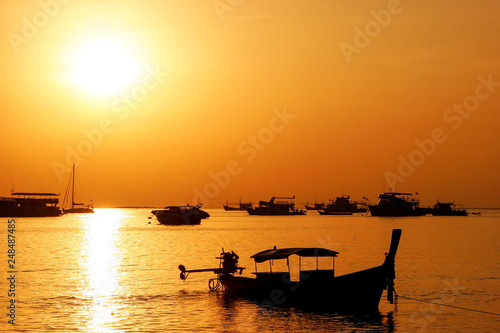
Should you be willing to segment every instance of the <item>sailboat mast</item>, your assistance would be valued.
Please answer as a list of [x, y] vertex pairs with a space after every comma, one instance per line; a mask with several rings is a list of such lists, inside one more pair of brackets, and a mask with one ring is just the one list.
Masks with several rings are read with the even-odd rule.
[[71, 202], [72, 200], [71, 209], [75, 208], [74, 207], [74, 190], [75, 174], [75, 165], [73, 162], [72, 177], [72, 193]]

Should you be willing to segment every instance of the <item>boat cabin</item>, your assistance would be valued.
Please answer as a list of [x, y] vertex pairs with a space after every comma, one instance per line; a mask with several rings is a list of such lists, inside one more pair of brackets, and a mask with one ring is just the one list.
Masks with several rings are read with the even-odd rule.
[[38, 206], [36, 207], [55, 206], [60, 202], [58, 198], [59, 194], [54, 193], [22, 192], [13, 192], [10, 194], [14, 197], [14, 201], [18, 203], [19, 206]]
[[408, 203], [412, 205], [418, 205], [419, 203], [419, 199], [415, 198], [414, 198], [412, 193], [391, 192], [387, 192], [380, 195], [379, 196], [379, 205], [391, 205], [395, 203], [399, 203], [401, 204]]
[[[275, 283], [284, 283], [297, 282], [309, 284], [310, 283], [322, 283], [334, 278], [334, 260], [338, 253], [332, 250], [321, 248], [288, 248], [278, 249], [274, 248], [260, 252], [252, 256], [255, 262], [255, 272], [256, 278], [259, 282], [264, 284]], [[290, 263], [290, 258], [294, 255], [298, 256], [298, 281], [293, 279], [294, 275]], [[278, 270], [273, 271], [274, 260], [283, 260], [286, 259], [286, 265], [288, 271]], [[269, 261], [269, 272], [259, 272], [257, 264]], [[324, 270], [324, 259], [328, 259], [330, 263], [328, 268]], [[306, 265], [302, 264], [304, 260], [309, 260]], [[313, 262], [311, 266], [311, 258]]]
[[290, 197], [279, 197], [273, 196], [270, 201], [259, 201], [259, 205], [260, 207], [269, 208], [284, 208], [288, 209], [289, 208], [293, 210], [295, 206], [294, 200], [296, 196]]

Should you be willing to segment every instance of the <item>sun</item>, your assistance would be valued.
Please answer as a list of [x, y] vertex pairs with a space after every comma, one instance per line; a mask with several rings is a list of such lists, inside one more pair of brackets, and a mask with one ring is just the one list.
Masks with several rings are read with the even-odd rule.
[[118, 94], [120, 90], [134, 83], [137, 79], [141, 67], [139, 61], [134, 58], [134, 49], [126, 41], [115, 38], [105, 37], [97, 37], [88, 39], [79, 44], [72, 52], [70, 80], [76, 85], [95, 95], [109, 95]]

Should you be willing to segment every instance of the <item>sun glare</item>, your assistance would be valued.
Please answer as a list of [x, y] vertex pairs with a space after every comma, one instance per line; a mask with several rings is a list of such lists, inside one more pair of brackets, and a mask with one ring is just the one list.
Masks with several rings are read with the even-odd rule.
[[94, 38], [88, 40], [80, 45], [73, 51], [72, 62], [71, 79], [73, 83], [93, 94], [100, 95], [107, 95], [116, 94], [122, 89], [136, 81], [140, 69], [140, 65], [133, 55], [133, 49], [122, 40], [109, 38]]

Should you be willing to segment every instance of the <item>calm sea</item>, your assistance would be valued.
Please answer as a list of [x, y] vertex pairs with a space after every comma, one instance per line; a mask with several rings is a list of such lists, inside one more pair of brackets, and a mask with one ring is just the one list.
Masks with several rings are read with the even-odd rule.
[[[246, 212], [226, 212], [221, 209], [206, 209], [212, 216], [197, 226], [166, 226], [149, 219], [150, 209], [96, 209], [96, 214], [63, 216], [56, 218], [17, 218], [15, 224], [15, 296], [9, 296], [11, 270], [8, 266], [8, 219], [4, 217], [0, 227], [2, 280], [0, 292], [1, 316], [0, 330], [15, 332], [334, 332], [498, 332], [500, 325], [500, 312], [500, 210], [482, 210], [482, 216], [451, 217], [382, 218], [365, 216], [321, 216], [310, 210], [306, 216], [276, 217], [248, 216]], [[384, 292], [377, 315], [357, 316], [328, 313], [312, 313], [296, 309], [265, 306], [242, 300], [227, 299], [222, 293], [209, 292], [208, 283], [211, 273], [192, 273], [184, 283], [179, 277], [178, 265], [183, 264], [189, 269], [218, 267], [217, 257], [222, 249], [235, 251], [240, 257], [240, 265], [247, 267], [243, 274], [249, 276], [254, 270], [251, 254], [273, 247], [328, 247], [340, 253], [335, 263], [336, 274], [340, 275], [381, 264], [388, 249], [392, 228], [401, 228], [403, 232], [396, 259], [396, 290], [400, 296], [397, 308], [386, 301]], [[10, 299], [15, 299], [15, 326], [8, 323]]]

